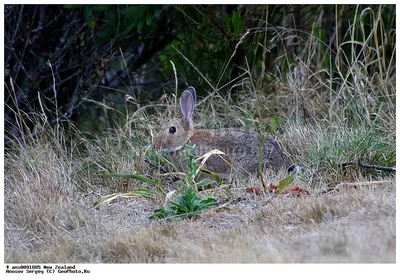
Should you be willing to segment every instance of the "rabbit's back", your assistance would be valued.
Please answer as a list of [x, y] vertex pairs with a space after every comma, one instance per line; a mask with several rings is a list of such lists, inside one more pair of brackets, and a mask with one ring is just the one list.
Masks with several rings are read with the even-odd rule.
[[[227, 128], [229, 129], [207, 130], [202, 130], [196, 131], [189, 141], [190, 144], [195, 144], [195, 152], [196, 156], [200, 156], [214, 149], [217, 149], [229, 155], [234, 160], [235, 168], [239, 171], [243, 171], [243, 169], [249, 173], [256, 173], [258, 169], [258, 158], [259, 142], [258, 135], [254, 132], [250, 130]], [[268, 168], [272, 169], [276, 171], [283, 168], [288, 168], [290, 164], [288, 157], [283, 152], [276, 141], [272, 139], [265, 139], [262, 146], [262, 165], [263, 169]], [[218, 173], [225, 173], [230, 171], [230, 167], [217, 155], [213, 155], [207, 162], [205, 168]]]

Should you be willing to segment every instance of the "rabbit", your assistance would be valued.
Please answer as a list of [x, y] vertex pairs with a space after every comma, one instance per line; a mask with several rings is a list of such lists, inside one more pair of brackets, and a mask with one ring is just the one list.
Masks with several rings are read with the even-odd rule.
[[[200, 156], [214, 149], [217, 149], [227, 154], [233, 159], [236, 171], [243, 171], [247, 174], [257, 174], [258, 168], [258, 159], [259, 141], [258, 136], [255, 132], [248, 129], [230, 128], [216, 129], [212, 130], [204, 129], [195, 130], [193, 122], [193, 115], [196, 102], [196, 91], [194, 87], [190, 86], [181, 95], [180, 102], [181, 118], [173, 120], [166, 124], [156, 136], [153, 143], [153, 147], [157, 149], [171, 154], [175, 165], [179, 170], [183, 171], [187, 170], [187, 163], [182, 158], [182, 151], [186, 143], [194, 146], [194, 151], [196, 156]], [[281, 149], [276, 141], [272, 139], [265, 139], [262, 145], [262, 163], [263, 169], [266, 168], [278, 171], [283, 168], [287, 169], [290, 165], [289, 159]], [[231, 171], [231, 166], [224, 161], [219, 155], [212, 155], [205, 164], [204, 168], [228, 177]]]

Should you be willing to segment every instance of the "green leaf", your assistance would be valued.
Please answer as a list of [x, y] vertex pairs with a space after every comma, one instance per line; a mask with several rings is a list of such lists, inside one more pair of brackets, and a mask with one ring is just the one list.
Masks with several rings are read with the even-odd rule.
[[161, 11], [160, 7], [156, 7], [154, 12], [154, 16], [157, 18], [159, 18], [159, 16], [161, 12]]
[[200, 203], [200, 209], [204, 209], [217, 204], [216, 199], [212, 198], [209, 198], [205, 200], [201, 200]]
[[225, 30], [229, 33], [231, 30], [231, 17], [230, 19], [229, 15], [224, 15], [224, 24]]
[[278, 122], [278, 118], [280, 117], [276, 114], [275, 114], [271, 123], [270, 128], [270, 133], [273, 133], [276, 129]]
[[202, 187], [215, 184], [216, 182], [210, 179], [205, 179], [201, 181], [196, 183], [196, 185], [197, 189], [201, 189]]
[[239, 11], [234, 11], [232, 15], [232, 23], [234, 31], [235, 34], [239, 34], [241, 32], [242, 28], [242, 19]]
[[181, 213], [185, 213], [190, 212], [190, 211], [186, 204], [181, 201], [180, 203], [170, 202], [172, 204], [171, 208], [177, 211], [176, 212], [176, 213], [181, 212]]
[[87, 22], [88, 26], [92, 29], [95, 27], [96, 23], [95, 19], [94, 18], [90, 18]]
[[90, 6], [86, 6], [85, 9], [85, 14], [86, 22], [91, 29], [93, 29], [95, 27], [96, 23], [95, 17], [93, 15], [92, 8]]
[[153, 215], [149, 218], [155, 218], [178, 217], [189, 217], [198, 216], [198, 212], [206, 209], [218, 203], [216, 201], [214, 198], [209, 198], [205, 200], [201, 200], [194, 192], [192, 187], [190, 187], [181, 195], [177, 195], [177, 202], [169, 201], [170, 206], [162, 208], [156, 209]]
[[151, 10], [147, 10], [149, 11], [146, 13], [146, 23], [148, 27], [151, 23], [153, 18], [152, 10], [151, 12]]
[[215, 179], [218, 184], [221, 184], [222, 182], [222, 180], [220, 174], [216, 173], [206, 169], [202, 168], [201, 171], [203, 173], [207, 174], [211, 176]]
[[277, 190], [276, 189], [275, 194], [279, 194], [283, 189], [291, 183], [293, 182], [294, 178], [294, 177], [296, 174], [296, 172], [293, 172], [291, 175], [283, 179], [279, 182]]
[[141, 32], [144, 24], [144, 20], [139, 20], [137, 24], [137, 31], [140, 32]]
[[143, 188], [139, 188], [132, 190], [132, 191], [120, 194], [120, 197], [127, 197], [125, 198], [131, 197], [135, 197], [139, 196], [150, 197], [153, 195], [153, 191], [149, 189]]
[[155, 210], [154, 209], [154, 214], [150, 216], [150, 219], [158, 218], [161, 219], [167, 217], [171, 213], [168, 209], [160, 208]]

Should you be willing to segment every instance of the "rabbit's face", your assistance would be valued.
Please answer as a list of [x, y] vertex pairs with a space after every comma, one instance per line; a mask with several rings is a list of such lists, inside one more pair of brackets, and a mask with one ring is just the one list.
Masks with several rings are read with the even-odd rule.
[[191, 136], [189, 132], [184, 129], [184, 125], [182, 124], [182, 120], [176, 119], [165, 125], [164, 125], [160, 132], [156, 135], [154, 143], [154, 147], [163, 151], [164, 152], [173, 152], [177, 151], [181, 149], [185, 143], [187, 143]]
[[173, 120], [163, 127], [156, 137], [154, 143], [154, 147], [161, 150], [165, 152], [175, 152], [181, 149], [185, 143], [187, 143], [193, 135], [194, 131], [193, 123], [192, 119], [193, 113], [195, 107], [196, 93], [195, 89], [192, 87], [188, 87], [182, 94], [180, 101], [181, 118]]

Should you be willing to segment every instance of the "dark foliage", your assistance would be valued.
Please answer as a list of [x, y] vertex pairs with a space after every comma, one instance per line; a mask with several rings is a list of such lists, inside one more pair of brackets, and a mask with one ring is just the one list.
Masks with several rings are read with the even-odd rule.
[[[210, 89], [209, 82], [216, 89], [223, 85], [240, 80], [246, 68], [257, 81], [261, 92], [273, 92], [274, 84], [285, 79], [284, 72], [297, 65], [308, 50], [301, 38], [312, 35], [318, 39], [319, 51], [313, 64], [316, 70], [339, 63], [338, 69], [349, 69], [349, 62], [326, 53], [336, 54], [338, 45], [351, 38], [346, 33], [352, 21], [363, 21], [363, 31], [355, 33], [360, 38], [367, 33], [379, 11], [384, 23], [380, 32], [392, 35], [395, 24], [395, 5], [374, 6], [314, 5], [101, 5], [5, 5], [5, 126], [6, 144], [24, 134], [35, 135], [39, 124], [59, 125], [66, 119], [79, 122], [82, 118], [89, 118], [96, 125], [101, 111], [95, 102], [107, 102], [112, 107], [125, 103], [126, 95], [134, 100], [133, 111], [139, 105], [157, 99], [164, 93], [172, 92], [174, 88], [174, 75], [170, 61], [174, 62], [182, 87], [195, 84], [200, 96]], [[395, 46], [394, 35], [386, 38], [384, 65], [388, 64]], [[340, 52], [351, 53], [350, 45], [343, 45]], [[377, 71], [372, 67], [366, 66], [371, 75]], [[203, 73], [208, 83], [188, 61]]]

